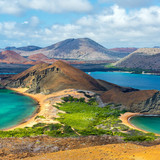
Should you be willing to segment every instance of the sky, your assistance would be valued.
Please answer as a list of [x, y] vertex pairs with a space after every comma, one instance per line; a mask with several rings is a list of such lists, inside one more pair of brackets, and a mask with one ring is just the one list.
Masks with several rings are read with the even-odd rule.
[[18, 47], [32, 45], [43, 47], [45, 47], [69, 38], [89, 38], [99, 43], [107, 48], [124, 47], [149, 47], [160, 46], [160, 0], [0, 0], [0, 48], [4, 48], [8, 46], [14, 46]]

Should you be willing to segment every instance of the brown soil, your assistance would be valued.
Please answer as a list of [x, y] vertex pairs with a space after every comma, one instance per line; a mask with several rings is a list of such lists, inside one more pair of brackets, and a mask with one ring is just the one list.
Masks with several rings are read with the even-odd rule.
[[[29, 157], [37, 156], [37, 155], [41, 157], [42, 154], [68, 150], [83, 148], [87, 148], [91, 146], [105, 145], [107, 144], [118, 143], [122, 143], [122, 139], [121, 141], [119, 137], [114, 137], [105, 135], [103, 136], [90, 136], [86, 137], [70, 138], [54, 138], [46, 136], [33, 137], [27, 138], [8, 138], [0, 139], [0, 160], [10, 160], [21, 159]], [[33, 158], [28, 158], [31, 159]]]
[[145, 101], [149, 98], [153, 96], [154, 94], [158, 92], [159, 91], [153, 90], [144, 90], [129, 92], [123, 92], [118, 89], [112, 88], [114, 89], [112, 89], [108, 91], [103, 94], [102, 95], [101, 97], [103, 101], [104, 102], [108, 103], [109, 102], [113, 102], [118, 104], [122, 104], [126, 106], [130, 106], [135, 103], [137, 103], [137, 104], [143, 101]]
[[99, 146], [86, 148], [80, 149], [70, 150], [66, 151], [62, 151], [54, 153], [46, 154], [42, 154], [42, 155], [30, 158], [26, 158], [25, 160], [158, 160], [160, 155], [159, 149], [160, 151], [160, 145], [156, 146], [146, 147], [134, 144], [129, 144], [131, 143], [125, 144], [127, 143], [123, 144], [110, 144], [103, 146]]

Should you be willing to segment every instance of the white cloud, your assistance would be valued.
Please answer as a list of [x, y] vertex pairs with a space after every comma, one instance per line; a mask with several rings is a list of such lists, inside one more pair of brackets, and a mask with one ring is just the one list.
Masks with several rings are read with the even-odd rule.
[[17, 2], [19, 1], [9, 0], [0, 0], [0, 14], [12, 14], [17, 15], [21, 13], [22, 11], [23, 13], [23, 10], [19, 3]]
[[58, 13], [71, 11], [74, 12], [85, 12], [91, 10], [92, 7], [90, 3], [88, 2], [90, 1], [84, 0], [39, 0], [41, 1], [37, 0], [30, 0], [30, 3], [28, 3], [28, 0], [21, 0], [20, 3], [21, 5], [27, 7], [25, 8], [29, 8], [33, 9], [45, 11], [53, 13]]
[[88, 0], [28, 0], [0, 0], [0, 14], [9, 14], [18, 15], [25, 11], [25, 10], [30, 9], [39, 10], [52, 13], [72, 12], [86, 12], [91, 10], [92, 9], [92, 5], [90, 4]]
[[98, 14], [85, 16], [81, 18], [75, 22], [71, 24], [63, 24], [65, 25], [53, 24], [52, 26], [43, 28], [40, 25], [38, 17], [32, 17], [21, 24], [13, 22], [4, 23], [0, 23], [0, 36], [5, 36], [5, 39], [9, 38], [13, 41], [18, 42], [23, 39], [25, 43], [30, 42], [30, 44], [45, 46], [49, 45], [64, 39], [71, 38], [87, 37], [97, 41], [107, 47], [120, 47], [124, 46], [151, 47], [155, 45], [160, 45], [160, 39], [159, 35], [160, 29], [160, 7], [153, 6], [153, 7], [138, 9], [140, 10], [132, 10], [128, 12], [123, 8], [118, 7], [120, 6], [115, 5], [105, 10]]

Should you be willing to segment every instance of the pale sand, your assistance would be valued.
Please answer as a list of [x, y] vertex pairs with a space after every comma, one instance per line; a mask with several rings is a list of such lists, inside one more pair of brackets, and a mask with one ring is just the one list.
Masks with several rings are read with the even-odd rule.
[[[72, 89], [68, 89], [61, 91], [53, 93], [48, 95], [40, 94], [32, 94], [26, 93], [27, 89], [28, 88], [7, 88], [13, 90], [19, 93], [30, 97], [37, 101], [39, 104], [39, 108], [38, 113], [35, 114], [31, 117], [20, 124], [5, 130], [12, 130], [18, 128], [31, 127], [36, 124], [39, 123], [48, 123], [46, 124], [53, 123], [60, 123], [56, 120], [53, 120], [58, 117], [58, 113], [64, 113], [64, 112], [59, 110], [55, 107], [52, 106], [57, 104], [55, 103], [59, 103], [62, 101], [61, 98], [62, 97], [64, 97], [68, 95], [72, 95], [75, 97], [79, 98], [85, 96], [81, 93], [78, 93], [76, 90]], [[46, 118], [36, 118], [38, 116], [42, 116]]]
[[141, 130], [142, 132], [142, 130], [136, 127], [129, 122], [129, 119], [134, 116], [140, 115], [142, 114], [138, 113], [127, 112], [123, 114], [120, 114], [122, 115], [118, 118], [122, 121], [122, 123], [133, 129]]

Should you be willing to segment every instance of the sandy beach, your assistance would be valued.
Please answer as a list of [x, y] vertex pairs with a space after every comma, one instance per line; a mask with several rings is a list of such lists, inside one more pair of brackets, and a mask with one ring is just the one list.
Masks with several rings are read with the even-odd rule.
[[[24, 95], [27, 96], [31, 97], [33, 99], [38, 102], [39, 106], [39, 107], [36, 113], [33, 115], [27, 120], [25, 121], [27, 122], [22, 122], [22, 123], [8, 129], [6, 130], [12, 130], [18, 128], [30, 127], [37, 123], [35, 118], [39, 115], [43, 115], [44, 114], [47, 107], [48, 105], [49, 107], [49, 103], [45, 103], [44, 101], [47, 97], [47, 96], [40, 94], [32, 94], [26, 93], [27, 88], [8, 88], [11, 90], [16, 91], [16, 92]], [[53, 123], [58, 123], [58, 121], [49, 120], [48, 118], [48, 122]]]
[[[52, 93], [53, 94], [45, 95], [40, 93], [38, 94], [33, 94], [27, 93], [25, 92], [29, 89], [27, 88], [7, 88], [9, 89], [17, 92], [18, 93], [23, 94], [23, 95], [31, 97], [33, 99], [38, 102], [39, 106], [37, 112], [20, 124], [17, 125], [5, 130], [12, 130], [18, 128], [31, 127], [34, 125], [38, 123], [45, 123], [49, 124], [50, 123], [60, 123], [54, 118], [58, 118], [58, 113], [64, 113], [63, 111], [59, 110], [55, 107], [53, 106], [56, 105], [58, 103], [62, 102], [61, 98], [66, 96], [71, 95], [78, 98], [85, 96], [83, 94], [78, 92], [74, 89], [67, 89], [65, 90]], [[43, 116], [45, 118], [36, 118], [39, 116]]]
[[[133, 129], [134, 129], [145, 132], [145, 133], [149, 133], [148, 132], [144, 130], [137, 127], [130, 123], [129, 119], [134, 116], [140, 115], [144, 115], [141, 113], [137, 113], [127, 112], [123, 114], [121, 114], [121, 116], [119, 118], [122, 122], [124, 124]], [[155, 134], [156, 136], [160, 136], [160, 134]]]
[[129, 122], [129, 119], [134, 116], [141, 115], [141, 113], [137, 113], [127, 112], [123, 114], [121, 114], [120, 119], [122, 122], [124, 124], [131, 128], [139, 130], [143, 131], [141, 129], [137, 128]]

